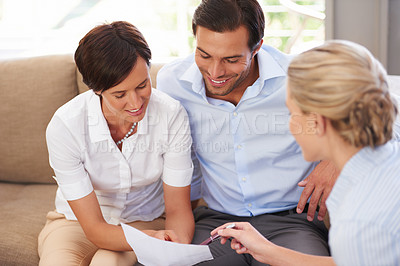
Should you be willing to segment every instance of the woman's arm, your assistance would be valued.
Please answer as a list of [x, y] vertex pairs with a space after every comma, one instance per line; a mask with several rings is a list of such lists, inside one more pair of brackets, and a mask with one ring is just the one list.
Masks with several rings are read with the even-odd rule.
[[222, 236], [221, 241], [222, 244], [226, 243], [227, 239], [231, 237], [233, 238], [231, 242], [231, 247], [239, 254], [247, 253], [251, 255], [260, 262], [272, 265], [305, 265], [310, 266], [314, 265], [318, 266], [331, 265], [336, 265], [331, 257], [310, 255], [291, 250], [274, 244], [261, 235], [250, 223], [235, 223], [235, 229], [224, 229], [229, 223], [212, 230], [211, 234], [217, 233]]
[[108, 224], [104, 219], [95, 193], [93, 190], [90, 194], [82, 198], [76, 200], [68, 201], [71, 208], [78, 220], [87, 238], [98, 247], [100, 248], [118, 251], [125, 251], [132, 250], [125, 237], [121, 226]]
[[[108, 224], [104, 219], [95, 193], [91, 192], [89, 195], [77, 200], [67, 201], [78, 220], [87, 238], [95, 245], [100, 248], [117, 251], [127, 251], [132, 250], [131, 246], [127, 243], [122, 227], [120, 226]], [[170, 230], [141, 230], [149, 236], [164, 240], [177, 241], [177, 237], [175, 233]]]
[[190, 186], [180, 187], [176, 187], [168, 185], [165, 182], [163, 185], [164, 193], [166, 220], [165, 229], [174, 231], [178, 238], [177, 242], [182, 243], [190, 243], [193, 237], [194, 231], [194, 220], [191, 206], [190, 197]]

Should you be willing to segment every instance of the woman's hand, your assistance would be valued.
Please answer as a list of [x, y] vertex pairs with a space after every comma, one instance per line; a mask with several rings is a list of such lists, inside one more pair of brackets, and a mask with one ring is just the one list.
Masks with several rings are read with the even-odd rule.
[[264, 259], [267, 255], [269, 250], [276, 246], [262, 236], [251, 224], [246, 222], [238, 223], [235, 222], [235, 227], [231, 229], [225, 227], [232, 223], [225, 224], [215, 229], [211, 233], [212, 235], [218, 233], [221, 237], [221, 244], [225, 244], [229, 238], [233, 238], [231, 242], [231, 248], [235, 250], [239, 254], [247, 253], [253, 256], [257, 260], [261, 262], [265, 261]]
[[328, 265], [330, 266], [335, 264], [332, 258], [327, 256], [315, 256], [302, 253], [275, 245], [263, 236], [250, 224], [246, 222], [238, 223], [235, 222], [235, 227], [231, 229], [226, 227], [232, 223], [225, 224], [215, 229], [211, 233], [212, 235], [218, 233], [221, 237], [221, 243], [224, 244], [229, 238], [233, 238], [231, 241], [231, 248], [235, 250], [239, 254], [247, 253], [253, 256], [256, 260], [266, 264], [275, 265], [305, 265], [310, 266], [314, 265], [319, 266]]
[[150, 236], [158, 239], [167, 241], [176, 242], [180, 243], [179, 238], [173, 230], [143, 230], [143, 232]]

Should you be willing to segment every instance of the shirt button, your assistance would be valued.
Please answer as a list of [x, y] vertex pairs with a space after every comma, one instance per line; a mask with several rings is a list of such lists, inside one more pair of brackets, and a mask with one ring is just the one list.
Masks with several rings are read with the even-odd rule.
[[234, 112], [233, 115], [236, 116], [239, 114], [236, 112]]
[[249, 202], [248, 207], [252, 207], [252, 204], [250, 203]]
[[247, 179], [245, 178], [247, 177], [243, 177], [242, 180], [244, 182], [246, 182]]
[[243, 147], [239, 144], [238, 146], [237, 144], [237, 148], [240, 149]]

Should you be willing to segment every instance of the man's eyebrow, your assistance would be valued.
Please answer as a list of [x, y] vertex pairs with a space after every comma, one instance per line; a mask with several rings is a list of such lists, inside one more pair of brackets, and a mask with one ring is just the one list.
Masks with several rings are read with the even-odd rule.
[[201, 52], [206, 54], [207, 56], [211, 56], [209, 54], [199, 47], [196, 48], [201, 51]]
[[224, 57], [224, 59], [228, 59], [239, 58], [243, 57], [243, 55], [234, 55], [232, 56]]
[[[224, 59], [227, 59], [240, 58], [244, 56], [240, 54], [239, 55], [235, 55], [224, 57]], [[201, 51], [201, 52], [207, 54], [205, 55], [210, 56], [209, 54], [199, 47], [196, 48]]]

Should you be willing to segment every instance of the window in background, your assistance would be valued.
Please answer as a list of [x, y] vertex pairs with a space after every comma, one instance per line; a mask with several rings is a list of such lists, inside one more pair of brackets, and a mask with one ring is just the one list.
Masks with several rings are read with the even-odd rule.
[[[126, 20], [137, 26], [144, 35], [152, 50], [154, 60], [163, 62], [171, 60], [171, 57], [182, 57], [193, 51], [195, 42], [191, 29], [191, 17], [200, 0], [58, 0], [0, 0], [0, 58], [10, 58], [74, 52], [80, 39], [93, 27], [102, 23], [120, 20]], [[324, 42], [325, 35], [324, 18], [325, 0], [305, 1], [283, 0], [259, 0], [265, 12], [266, 20], [265, 42], [287, 53], [297, 53]]]
[[264, 42], [287, 53], [298, 53], [323, 43], [325, 39], [325, 0], [304, 1], [284, 0], [265, 0], [259, 1], [263, 6], [263, 10], [265, 11], [266, 23]]

